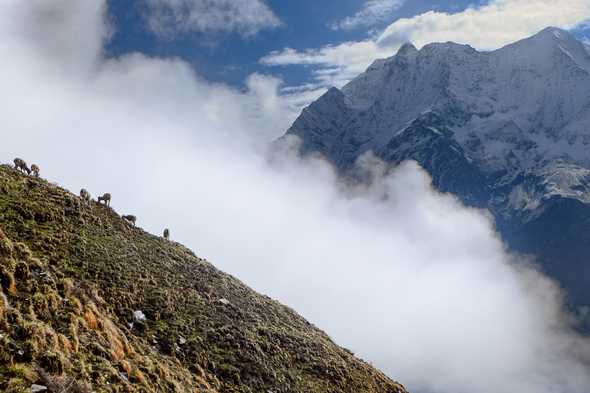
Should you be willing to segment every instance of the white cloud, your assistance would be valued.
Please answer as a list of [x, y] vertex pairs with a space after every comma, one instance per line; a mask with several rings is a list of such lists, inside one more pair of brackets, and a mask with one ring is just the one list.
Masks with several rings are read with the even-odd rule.
[[341, 87], [357, 75], [365, 70], [374, 59], [391, 55], [395, 49], [380, 47], [372, 40], [366, 40], [357, 42], [346, 42], [336, 45], [330, 45], [317, 49], [311, 49], [300, 51], [289, 48], [272, 52], [260, 59], [261, 64], [269, 66], [281, 66], [296, 65], [313, 66], [312, 73], [313, 80], [307, 85], [314, 89], [331, 87], [332, 86]]
[[[275, 155], [275, 166], [262, 151], [288, 125], [294, 114], [277, 92], [281, 82], [261, 74], [249, 77], [245, 93], [200, 79], [183, 61], [149, 58], [138, 53], [111, 60], [86, 50], [103, 37], [105, 29], [96, 0], [51, 2], [51, 14], [61, 21], [62, 31], [49, 30], [35, 18], [45, 1], [6, 0], [0, 3], [0, 57], [5, 60], [0, 74], [3, 135], [0, 152], [3, 162], [17, 155], [41, 165], [42, 175], [75, 191], [84, 186], [94, 194], [107, 191], [113, 193], [113, 205], [119, 212], [137, 214], [141, 226], [155, 233], [170, 226], [173, 237], [261, 291], [289, 304], [336, 339], [416, 391], [446, 393], [587, 393], [590, 389], [587, 342], [572, 330], [561, 308], [560, 292], [550, 281], [522, 262], [512, 261], [495, 235], [490, 220], [479, 211], [463, 208], [455, 198], [433, 191], [427, 175], [411, 162], [391, 172], [368, 155], [361, 164], [376, 180], [371, 187], [346, 188], [322, 160], [300, 161], [286, 151]], [[43, 50], [48, 30], [64, 38], [50, 50]], [[81, 16], [86, 21], [84, 38], [68, 34]]]
[[304, 65], [313, 67], [312, 81], [316, 88], [333, 86], [340, 87], [367, 68], [375, 59], [392, 56], [404, 42], [413, 42], [418, 48], [430, 42], [441, 42], [452, 41], [469, 44], [479, 49], [494, 49], [531, 35], [548, 26], [560, 27], [566, 29], [574, 28], [590, 18], [590, 0], [492, 0], [483, 5], [472, 6], [460, 12], [450, 13], [431, 11], [410, 18], [400, 19], [389, 25], [382, 34], [374, 38], [356, 42], [350, 42], [299, 51], [289, 48], [273, 52], [262, 58], [261, 63], [271, 66]]
[[362, 9], [352, 16], [347, 17], [331, 25], [334, 30], [343, 29], [348, 30], [363, 27], [369, 27], [391, 18], [393, 12], [399, 9], [405, 2], [405, 0], [368, 0], [364, 5]]
[[553, 26], [567, 29], [571, 29], [582, 23], [590, 17], [590, 2], [586, 0], [494, 0], [485, 5], [470, 8], [454, 14], [432, 11], [407, 19], [400, 19], [389, 26], [377, 41], [379, 45], [385, 45], [398, 44], [409, 41], [420, 47], [430, 42], [452, 41], [469, 44], [480, 49], [495, 49], [533, 34], [548, 26]]
[[263, 0], [144, 0], [147, 6], [147, 19], [149, 28], [157, 34], [168, 37], [178, 33], [188, 33], [195, 32], [216, 33], [220, 32], [237, 33], [247, 37], [254, 35], [264, 29], [275, 28], [281, 25], [280, 20], [266, 4]]

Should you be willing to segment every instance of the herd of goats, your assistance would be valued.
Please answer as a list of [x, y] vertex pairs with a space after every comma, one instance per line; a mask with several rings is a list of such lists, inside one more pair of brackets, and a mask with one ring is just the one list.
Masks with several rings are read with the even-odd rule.
[[[32, 175], [36, 177], [40, 177], [40, 169], [38, 165], [34, 164], [29, 168], [25, 161], [17, 157], [14, 161], [15, 169], [27, 174], [28, 175]], [[102, 204], [106, 206], [110, 206], [111, 198], [111, 193], [106, 193], [101, 196], [97, 196], [97, 203]], [[91, 205], [92, 201], [91, 194], [85, 189], [81, 189], [80, 193], [80, 197], [86, 204]], [[121, 215], [122, 219], [127, 222], [135, 226], [137, 220], [136, 216], [132, 215]], [[167, 240], [169, 240], [170, 233], [169, 229], [165, 228], [163, 232], [163, 237]]]

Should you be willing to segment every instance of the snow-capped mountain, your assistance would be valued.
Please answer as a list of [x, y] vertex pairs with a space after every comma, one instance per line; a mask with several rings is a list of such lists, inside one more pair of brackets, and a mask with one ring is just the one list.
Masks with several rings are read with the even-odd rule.
[[432, 176], [434, 185], [442, 191], [455, 193], [467, 204], [490, 209], [504, 238], [515, 249], [536, 255], [546, 271], [569, 289], [574, 305], [590, 304], [590, 48], [567, 32], [556, 28], [547, 28], [536, 35], [494, 51], [480, 52], [469, 46], [449, 42], [428, 44], [419, 50], [407, 43], [393, 57], [375, 61], [367, 70], [341, 89], [333, 88], [303, 111], [287, 133], [301, 137], [304, 152], [322, 152], [343, 172], [351, 169], [359, 156], [370, 150], [383, 159], [394, 164], [409, 159], [417, 160]]

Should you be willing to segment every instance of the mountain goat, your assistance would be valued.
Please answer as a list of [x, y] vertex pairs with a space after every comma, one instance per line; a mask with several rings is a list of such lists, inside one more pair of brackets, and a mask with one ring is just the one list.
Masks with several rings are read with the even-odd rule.
[[136, 225], [137, 217], [133, 215], [124, 215], [123, 214], [122, 219], [126, 221], [134, 226]]
[[30, 175], [31, 171], [28, 167], [25, 161], [19, 158], [15, 158], [14, 160], [15, 168], [16, 169], [21, 171]]
[[91, 196], [89, 192], [85, 189], [81, 189], [80, 192], [80, 196], [83, 201], [87, 204], [89, 205], [91, 201]]
[[40, 169], [38, 165], [34, 164], [33, 163], [30, 169], [33, 174], [35, 177], [39, 177], [40, 173]]
[[105, 202], [103, 203], [107, 206], [110, 206], [111, 199], [111, 195], [110, 193], [106, 193], [103, 195], [98, 197], [97, 199], [98, 203]]

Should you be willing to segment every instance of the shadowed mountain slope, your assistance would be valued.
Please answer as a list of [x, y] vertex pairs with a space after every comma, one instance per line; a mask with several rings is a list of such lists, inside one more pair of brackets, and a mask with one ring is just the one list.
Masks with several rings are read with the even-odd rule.
[[531, 37], [491, 52], [480, 52], [469, 46], [450, 42], [428, 44], [419, 50], [410, 44], [404, 45], [394, 57], [375, 61], [367, 70], [341, 89], [333, 88], [304, 110], [287, 133], [301, 138], [303, 152], [324, 154], [343, 173], [349, 172], [359, 157], [369, 151], [394, 166], [405, 160], [414, 160], [429, 172], [437, 189], [457, 195], [466, 205], [490, 209], [504, 239], [514, 250], [534, 255], [548, 274], [568, 290], [571, 303], [583, 311], [590, 303], [590, 53], [585, 45], [565, 30], [548, 28]]

